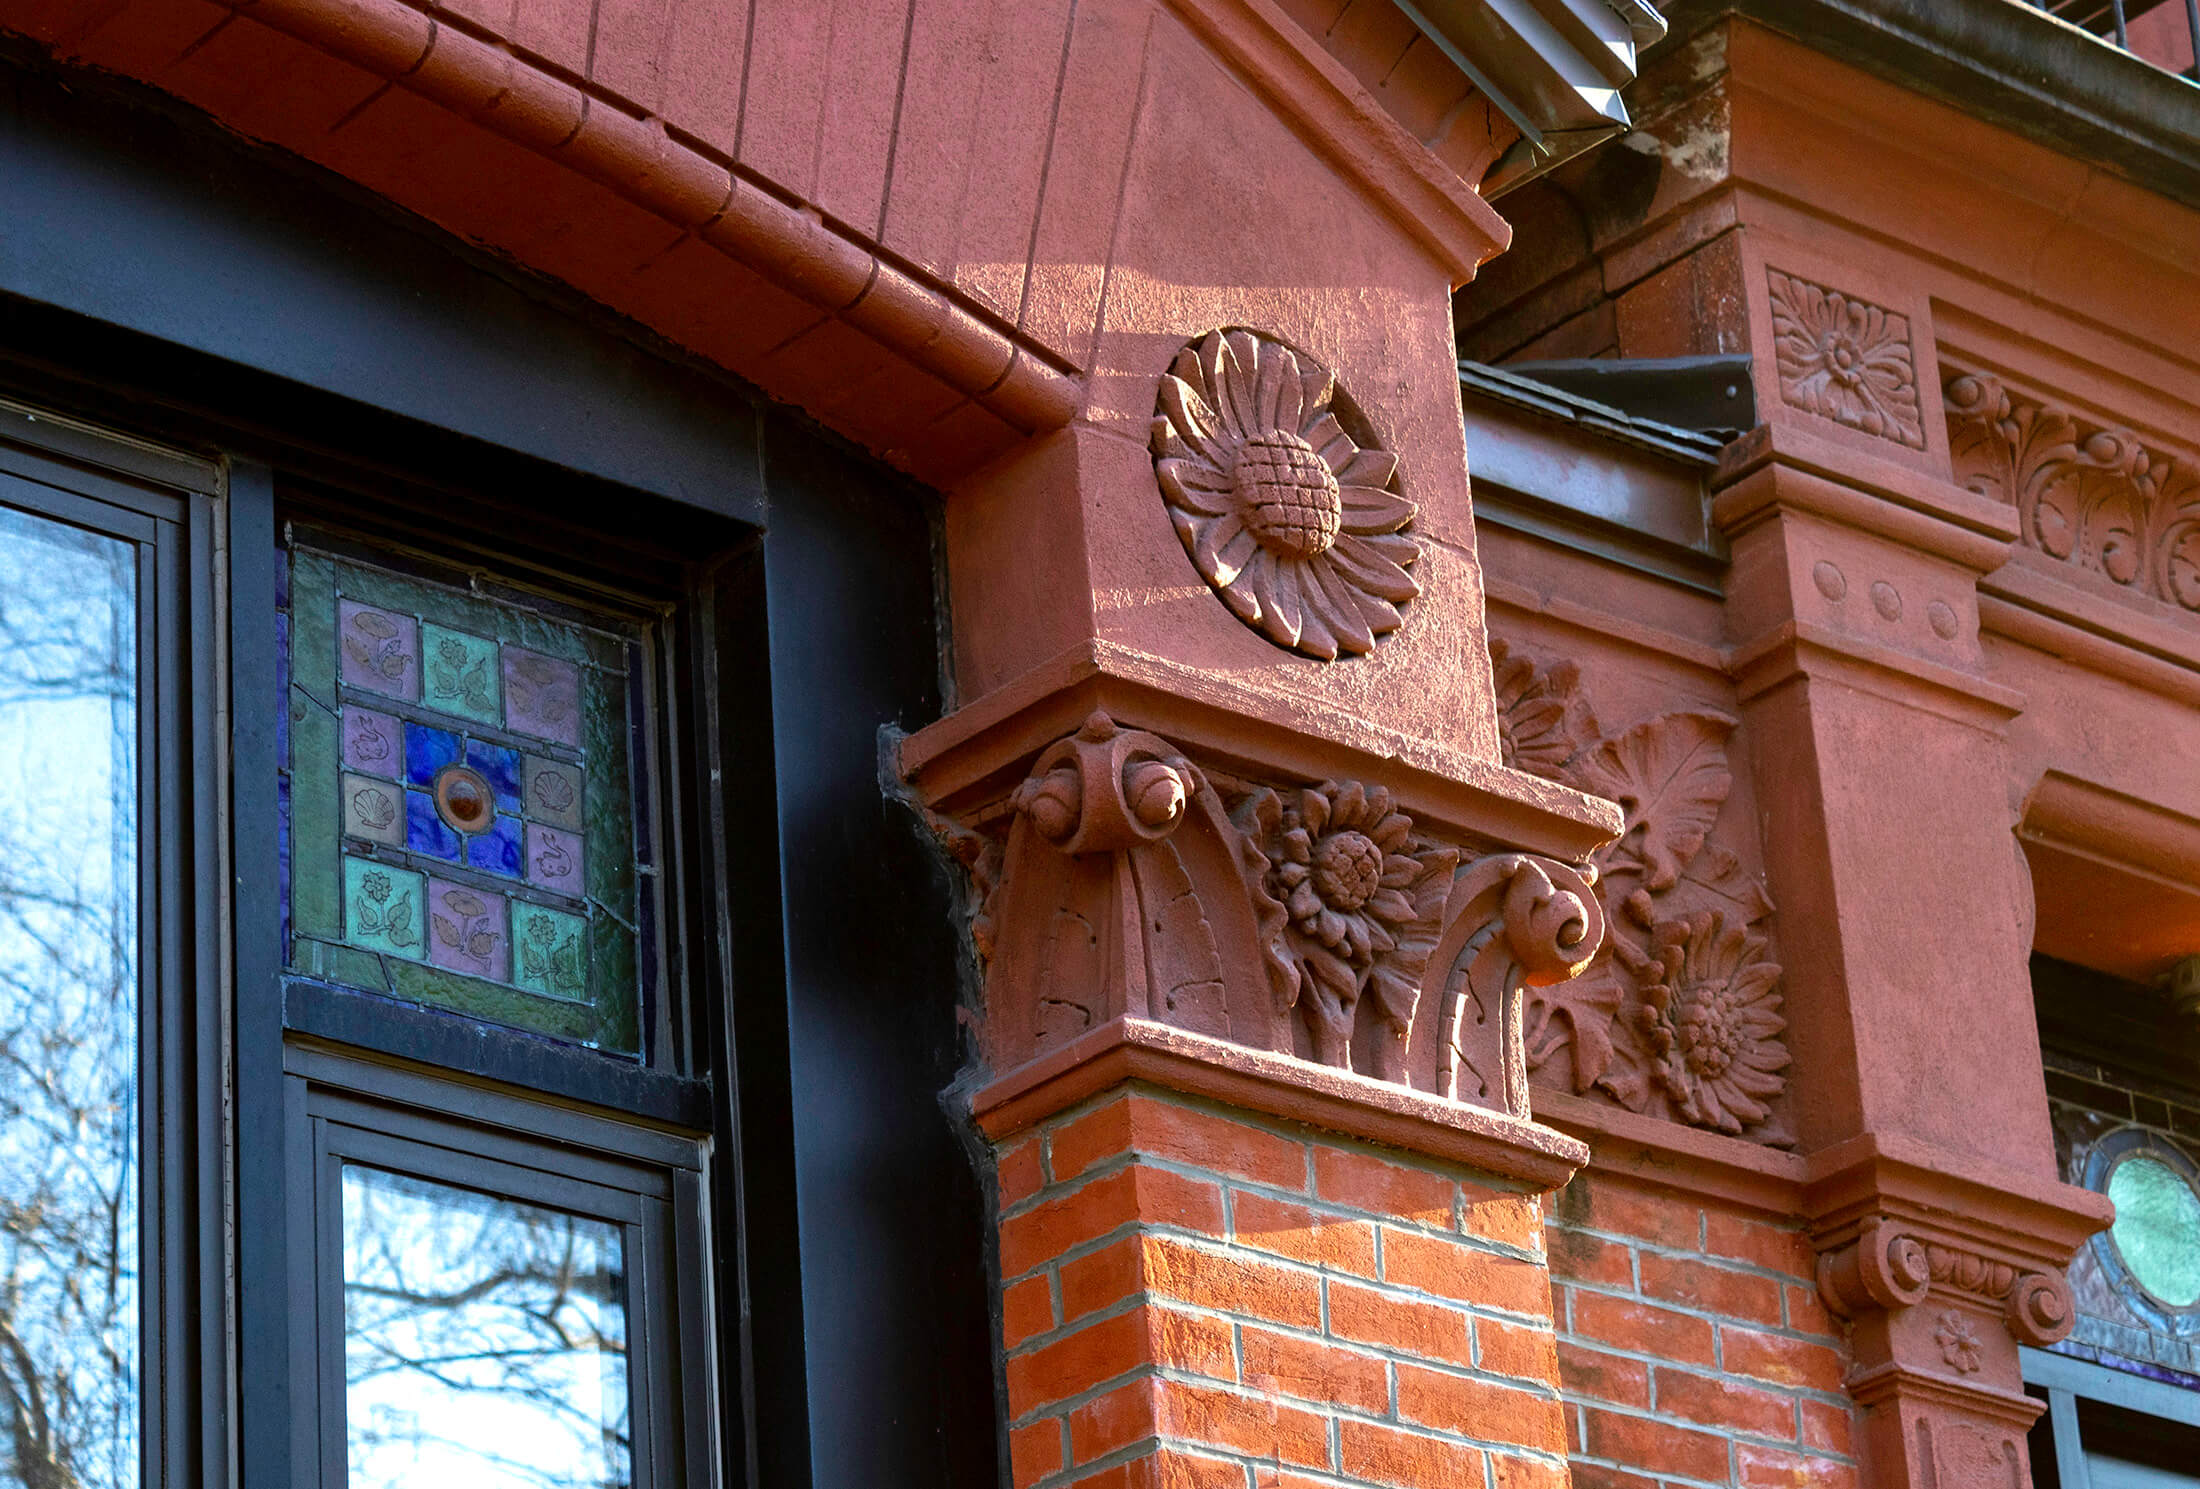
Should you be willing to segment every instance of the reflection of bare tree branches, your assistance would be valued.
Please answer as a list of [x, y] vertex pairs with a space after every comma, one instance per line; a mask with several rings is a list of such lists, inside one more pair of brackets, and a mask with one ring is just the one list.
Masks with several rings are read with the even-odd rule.
[[0, 1449], [0, 1483], [31, 1489], [122, 1489], [139, 1481], [136, 1124], [137, 965], [134, 550], [126, 545], [0, 509]]
[[630, 1462], [623, 1276], [619, 1232], [606, 1223], [375, 1171], [350, 1167], [345, 1187], [347, 1377], [353, 1487], [444, 1478], [462, 1470], [475, 1481], [535, 1489], [602, 1489], [627, 1483]]

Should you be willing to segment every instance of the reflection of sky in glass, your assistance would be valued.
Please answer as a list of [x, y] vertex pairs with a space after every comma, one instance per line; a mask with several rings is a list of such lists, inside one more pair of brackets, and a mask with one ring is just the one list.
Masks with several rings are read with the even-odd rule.
[[347, 1163], [342, 1173], [349, 1489], [391, 1489], [449, 1485], [470, 1489], [618, 1489], [631, 1481], [622, 1236], [612, 1224]]
[[136, 1142], [136, 623], [133, 549], [120, 542], [0, 507], [0, 1388], [0, 1483], [47, 1489], [119, 1489], [139, 1483]]

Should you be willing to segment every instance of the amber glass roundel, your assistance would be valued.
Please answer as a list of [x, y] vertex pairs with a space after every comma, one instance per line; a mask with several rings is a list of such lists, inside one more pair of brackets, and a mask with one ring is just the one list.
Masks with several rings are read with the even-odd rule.
[[463, 766], [450, 766], [441, 771], [435, 780], [434, 799], [438, 814], [455, 830], [466, 833], [478, 832], [489, 824], [494, 815], [493, 792], [488, 782], [479, 772]]

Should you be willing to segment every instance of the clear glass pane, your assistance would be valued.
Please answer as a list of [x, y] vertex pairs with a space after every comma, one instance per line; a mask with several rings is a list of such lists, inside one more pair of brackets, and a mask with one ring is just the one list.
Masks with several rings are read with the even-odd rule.
[[623, 1238], [613, 1224], [358, 1165], [345, 1165], [342, 1185], [349, 1489], [446, 1485], [480, 1489], [615, 1489], [632, 1482]]
[[120, 1488], [140, 1481], [137, 1136], [138, 942], [137, 613], [132, 545], [0, 507], [0, 1485]]

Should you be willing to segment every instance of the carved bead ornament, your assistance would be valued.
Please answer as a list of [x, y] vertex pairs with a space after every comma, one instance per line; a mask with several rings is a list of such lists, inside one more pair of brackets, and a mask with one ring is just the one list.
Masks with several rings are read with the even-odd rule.
[[1216, 331], [1181, 352], [1161, 382], [1151, 441], [1157, 477], [1173, 524], [1198, 571], [1234, 613], [1277, 645], [1323, 660], [1372, 651], [1377, 639], [1402, 625], [1399, 607], [1419, 595], [1419, 585], [1409, 572], [1419, 557], [1419, 542], [1407, 533], [1417, 506], [1394, 491], [1397, 457], [1356, 442], [1337, 418], [1335, 378], [1279, 341], [1244, 330]]

